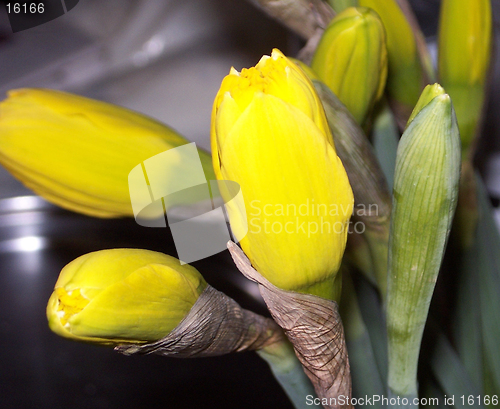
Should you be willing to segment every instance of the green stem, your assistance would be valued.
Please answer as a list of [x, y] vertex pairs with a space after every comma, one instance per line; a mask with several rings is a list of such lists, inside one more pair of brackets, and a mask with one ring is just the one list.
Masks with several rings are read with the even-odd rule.
[[[343, 320], [351, 370], [354, 397], [377, 396], [383, 396], [385, 389], [379, 367], [378, 367], [371, 338], [362, 316], [354, 286], [349, 271], [343, 271], [343, 290], [340, 308], [341, 315]], [[386, 408], [381, 402], [373, 402], [373, 408], [380, 409]]]
[[321, 409], [321, 406], [307, 404], [308, 401], [310, 404], [312, 399], [316, 398], [316, 394], [299, 361], [296, 356], [292, 346], [286, 339], [282, 341], [272, 344], [258, 351], [257, 354], [269, 364], [273, 374], [284, 390], [296, 409], [305, 409], [316, 408]]
[[216, 180], [215, 172], [214, 171], [213, 167], [211, 154], [203, 149], [199, 148], [198, 147], [198, 152], [202, 166], [205, 176], [208, 181], [212, 180]]

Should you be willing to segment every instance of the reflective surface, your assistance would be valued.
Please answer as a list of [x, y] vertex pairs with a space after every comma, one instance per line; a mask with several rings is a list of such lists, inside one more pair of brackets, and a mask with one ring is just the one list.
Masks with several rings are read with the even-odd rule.
[[[0, 404], [2, 408], [65, 408], [195, 408], [288, 408], [292, 407], [272, 376], [266, 364], [254, 353], [244, 353], [214, 358], [180, 360], [154, 356], [121, 356], [109, 348], [72, 342], [58, 337], [48, 329], [45, 308], [61, 267], [86, 252], [115, 247], [130, 247], [150, 249], [176, 255], [169, 229], [140, 228], [133, 220], [104, 220], [88, 218], [58, 209], [34, 196], [0, 200]], [[265, 308], [254, 295], [257, 289], [236, 271], [227, 252], [193, 264], [214, 287], [229, 294], [245, 307], [265, 314]]]

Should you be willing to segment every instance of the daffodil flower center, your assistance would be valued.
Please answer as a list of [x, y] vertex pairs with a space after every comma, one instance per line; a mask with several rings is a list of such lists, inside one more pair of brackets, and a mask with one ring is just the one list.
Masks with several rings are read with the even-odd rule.
[[80, 288], [67, 292], [65, 288], [60, 287], [55, 289], [55, 291], [58, 297], [57, 315], [58, 315], [62, 325], [65, 326], [68, 324], [68, 320], [74, 315], [77, 314], [85, 308], [90, 301], [81, 294]]

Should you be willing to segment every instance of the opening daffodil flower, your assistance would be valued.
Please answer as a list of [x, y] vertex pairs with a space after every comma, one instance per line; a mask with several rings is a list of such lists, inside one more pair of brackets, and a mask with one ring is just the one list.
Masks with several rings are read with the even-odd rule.
[[[256, 66], [239, 72], [234, 69], [224, 79], [214, 102], [211, 133], [214, 169], [218, 179], [236, 181], [241, 187], [245, 203], [248, 234], [239, 242], [256, 269], [273, 284], [283, 289], [313, 294], [336, 300], [340, 292], [340, 283], [334, 283], [344, 250], [348, 231], [348, 223], [353, 210], [353, 195], [345, 170], [336, 152], [323, 107], [311, 82], [300, 68], [277, 50], [273, 50], [272, 55], [263, 57]], [[229, 213], [231, 224], [238, 224], [244, 217], [236, 211]]]
[[98, 251], [84, 255], [69, 263], [61, 272], [47, 306], [47, 316], [50, 328], [58, 335], [75, 340], [104, 344], [140, 343], [156, 341], [168, 335], [185, 317], [207, 285], [200, 273], [194, 268], [186, 264], [181, 266], [178, 260], [170, 256], [157, 252], [135, 249], [113, 249]]

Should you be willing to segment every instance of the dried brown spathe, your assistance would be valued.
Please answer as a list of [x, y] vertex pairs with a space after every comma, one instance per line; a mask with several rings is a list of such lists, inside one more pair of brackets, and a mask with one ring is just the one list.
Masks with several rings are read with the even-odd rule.
[[311, 295], [282, 290], [273, 285], [256, 271], [240, 248], [234, 242], [229, 242], [228, 247], [238, 268], [247, 278], [258, 283], [262, 295], [274, 319], [281, 327], [293, 345], [297, 356], [301, 362], [319, 397], [322, 401], [331, 403], [323, 407], [335, 409], [352, 407], [348, 402], [351, 397], [351, 384], [350, 369], [344, 335], [343, 327], [336, 302]]
[[183, 358], [217, 356], [247, 350], [258, 350], [277, 342], [282, 341], [284, 337], [281, 330], [274, 321], [242, 308], [231, 298], [207, 285], [207, 287], [199, 297], [186, 317], [165, 337], [155, 342], [142, 345], [121, 345], [114, 347], [116, 351], [128, 355], [137, 353], [142, 354], [148, 354], [153, 353], [165, 356]]

